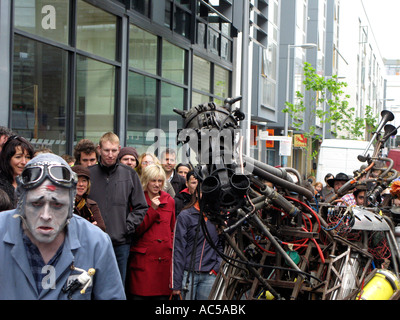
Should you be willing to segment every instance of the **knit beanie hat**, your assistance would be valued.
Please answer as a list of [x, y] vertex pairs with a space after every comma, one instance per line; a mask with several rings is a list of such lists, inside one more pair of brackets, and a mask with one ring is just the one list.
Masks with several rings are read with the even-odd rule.
[[123, 156], [128, 155], [133, 155], [135, 157], [136, 161], [136, 166], [138, 165], [138, 161], [139, 155], [135, 148], [133, 147], [125, 147], [121, 149], [119, 154], [118, 157], [119, 161]]

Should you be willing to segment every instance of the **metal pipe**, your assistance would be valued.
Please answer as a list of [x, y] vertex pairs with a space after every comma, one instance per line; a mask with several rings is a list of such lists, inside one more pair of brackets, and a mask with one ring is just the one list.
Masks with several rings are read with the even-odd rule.
[[[281, 298], [278, 292], [276, 292], [274, 288], [269, 284], [253, 266], [249, 265], [246, 265], [247, 269], [258, 279], [263, 286], [267, 287], [271, 294], [279, 300], [281, 299]], [[230, 246], [231, 246], [239, 257], [241, 259], [246, 262], [248, 262], [248, 260], [243, 253], [236, 245], [228, 234], [224, 233], [225, 238]]]
[[303, 278], [302, 272], [303, 272], [294, 262], [284, 250], [280, 245], [276, 239], [274, 237], [269, 231], [257, 215], [253, 215], [251, 218], [251, 222], [252, 220], [256, 225], [265, 235], [279, 252], [283, 257], [288, 264], [294, 269], [298, 271], [299, 271], [299, 276]]
[[269, 181], [274, 184], [298, 193], [306, 197], [307, 199], [311, 201], [312, 200], [314, 196], [311, 191], [305, 188], [287, 180], [285, 180], [258, 167], [259, 166], [254, 166], [253, 171], [253, 173], [257, 176]]

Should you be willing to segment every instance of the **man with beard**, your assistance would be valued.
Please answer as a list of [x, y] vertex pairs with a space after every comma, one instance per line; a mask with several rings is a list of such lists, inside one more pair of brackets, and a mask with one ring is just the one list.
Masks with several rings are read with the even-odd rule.
[[33, 300], [96, 299], [100, 300], [125, 299], [124, 289], [109, 236], [97, 227], [73, 213], [73, 205], [75, 197], [77, 176], [62, 158], [54, 154], [41, 154], [29, 161], [18, 179], [18, 189], [19, 201], [16, 209], [4, 212], [0, 215], [0, 299], [23, 300]]

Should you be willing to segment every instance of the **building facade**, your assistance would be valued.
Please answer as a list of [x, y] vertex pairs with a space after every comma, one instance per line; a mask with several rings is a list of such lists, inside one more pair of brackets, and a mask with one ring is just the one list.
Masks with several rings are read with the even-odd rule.
[[[400, 61], [397, 59], [384, 59], [385, 68], [386, 70], [385, 87], [383, 99], [383, 109], [390, 110], [394, 114], [395, 118], [391, 124], [398, 128], [400, 127]], [[400, 136], [396, 135], [390, 138], [390, 147], [395, 148], [400, 148]]]
[[[340, 75], [348, 85], [344, 91], [349, 97], [349, 104], [355, 108], [357, 117], [364, 118], [368, 107], [370, 107], [373, 115], [380, 119], [380, 114], [384, 107], [385, 83], [386, 74], [383, 57], [381, 56], [378, 45], [375, 38], [372, 27], [369, 22], [368, 16], [362, 1], [359, 0], [355, 1], [340, 1], [340, 33], [339, 42], [341, 57], [338, 61], [338, 67], [340, 71]], [[366, 129], [364, 136], [358, 139], [369, 140], [371, 135]]]
[[87, 138], [97, 143], [101, 135], [108, 131], [115, 131], [120, 137], [122, 145], [134, 146], [142, 153], [158, 139], [174, 140], [177, 128], [182, 127], [182, 118], [173, 109], [187, 110], [192, 105], [212, 101], [219, 105], [232, 94], [234, 40], [238, 33], [235, 22], [241, 27], [242, 19], [239, 13], [243, 5], [242, 1], [214, 1], [159, 0], [155, 1], [73, 0], [16, 0], [0, 2], [1, 28], [0, 34], [2, 61], [0, 91], [5, 98], [1, 101], [2, 123], [30, 140], [36, 147], [43, 146], [51, 148], [57, 154], [72, 153], [74, 144], [82, 138]]
[[[331, 127], [312, 116], [312, 110], [325, 107], [314, 103], [315, 98], [307, 95], [304, 89], [303, 63], [309, 62], [321, 77], [338, 76], [349, 84], [346, 93], [350, 95], [350, 104], [356, 106], [358, 117], [363, 115], [368, 103], [377, 115], [383, 106], [383, 68], [370, 32], [365, 13], [349, 8], [349, 1], [331, 0], [48, 0], [14, 0], [0, 2], [0, 91], [2, 98], [0, 109], [0, 123], [29, 139], [37, 147], [50, 147], [56, 154], [72, 153], [75, 143], [84, 137], [96, 142], [104, 132], [113, 131], [119, 135], [122, 145], [133, 146], [143, 153], [156, 142], [174, 147], [177, 132], [182, 126], [182, 119], [173, 109], [187, 110], [197, 104], [211, 102], [221, 105], [226, 97], [243, 96], [239, 106], [247, 118], [241, 123], [245, 153], [271, 165], [289, 165], [308, 175], [314, 166], [308, 152], [318, 149], [318, 143], [304, 147], [291, 144], [289, 157], [282, 156], [282, 143], [277, 137], [300, 134], [313, 125], [324, 139], [332, 137]], [[287, 101], [296, 103], [296, 91], [304, 93], [307, 109], [304, 113], [302, 127], [296, 131], [291, 119], [282, 111]], [[265, 131], [276, 139], [265, 139]], [[361, 6], [362, 0], [350, 1]]]

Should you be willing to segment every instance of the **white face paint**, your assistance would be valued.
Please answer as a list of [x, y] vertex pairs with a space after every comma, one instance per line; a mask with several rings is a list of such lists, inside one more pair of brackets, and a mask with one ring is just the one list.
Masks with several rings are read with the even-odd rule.
[[42, 243], [52, 243], [56, 238], [64, 229], [70, 208], [70, 196], [69, 189], [60, 187], [52, 184], [50, 180], [46, 179], [40, 186], [27, 192], [25, 206], [26, 223], [29, 231], [33, 238]]

